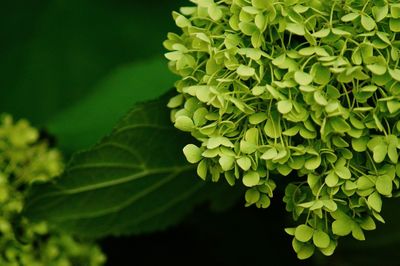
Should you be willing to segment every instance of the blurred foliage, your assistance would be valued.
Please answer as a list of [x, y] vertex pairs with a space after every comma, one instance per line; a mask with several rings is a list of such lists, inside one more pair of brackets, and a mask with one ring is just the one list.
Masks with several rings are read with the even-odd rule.
[[[47, 126], [51, 133], [58, 137], [59, 144], [67, 153], [88, 147], [107, 134], [120, 118], [132, 107], [132, 103], [145, 101], [153, 99], [164, 93], [172, 85], [175, 78], [169, 71], [161, 57], [156, 57], [149, 59], [140, 61], [116, 69], [100, 81], [95, 87], [92, 93], [83, 98], [75, 104], [56, 115], [50, 120]], [[147, 73], [156, 73], [156, 79]]]
[[39, 132], [30, 126], [26, 120], [21, 120], [14, 122], [10, 115], [0, 116], [0, 239], [0, 266], [14, 266], [18, 265], [25, 266], [93, 266], [104, 265], [105, 257], [97, 246], [74, 238], [70, 235], [49, 229], [47, 223], [40, 221], [36, 223], [26, 218], [19, 219], [19, 213], [28, 201], [26, 195], [32, 183], [37, 182], [49, 182], [64, 169], [61, 155], [57, 149], [49, 149], [47, 142], [40, 139]]
[[163, 50], [162, 44], [167, 32], [173, 28], [174, 24], [170, 17], [171, 11], [180, 5], [180, 1], [153, 1], [147, 2], [122, 0], [110, 1], [80, 0], [44, 0], [40, 1], [28, 0], [16, 0], [3, 3], [0, 13], [0, 23], [7, 26], [1, 30], [2, 41], [0, 45], [0, 111], [6, 111], [18, 117], [25, 117], [37, 124], [42, 125], [57, 112], [69, 106], [95, 89], [95, 84], [116, 67], [139, 60], [143, 60], [156, 54], [161, 55]]

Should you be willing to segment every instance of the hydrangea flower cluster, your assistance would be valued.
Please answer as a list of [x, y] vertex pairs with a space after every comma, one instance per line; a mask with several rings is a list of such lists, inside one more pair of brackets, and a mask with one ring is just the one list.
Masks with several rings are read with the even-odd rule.
[[169, 51], [166, 55], [171, 70], [182, 77], [175, 85], [179, 94], [169, 101], [172, 120], [178, 129], [191, 133], [201, 144], [188, 144], [183, 150], [189, 162], [197, 165], [198, 176], [216, 181], [222, 178], [232, 185], [239, 182], [248, 188], [245, 197], [247, 206], [268, 207], [277, 181], [287, 176], [293, 180], [287, 187], [284, 199], [287, 208], [299, 225], [285, 230], [293, 237], [293, 247], [300, 259], [307, 259], [317, 249], [326, 255], [332, 255], [337, 245], [337, 238], [351, 234], [357, 240], [365, 240], [364, 231], [376, 228], [375, 220], [385, 222], [381, 216], [382, 198], [396, 196], [399, 188], [400, 166], [398, 162], [400, 143], [400, 71], [399, 67], [400, 31], [400, 3], [396, 0], [219, 0], [190, 0], [195, 4], [173, 13], [176, 24], [182, 31], [181, 35], [170, 33], [164, 44]]
[[39, 223], [32, 223], [25, 219], [20, 220], [19, 215], [23, 208], [27, 189], [34, 182], [38, 181], [43, 182], [48, 181], [60, 173], [63, 168], [62, 157], [58, 151], [49, 148], [47, 143], [39, 139], [39, 132], [30, 126], [26, 119], [15, 122], [10, 116], [6, 115], [0, 118], [0, 238], [0, 265], [9, 266], [92, 266], [104, 265], [105, 257], [97, 246], [86, 242], [79, 241], [66, 234], [49, 231], [47, 224], [43, 222]]

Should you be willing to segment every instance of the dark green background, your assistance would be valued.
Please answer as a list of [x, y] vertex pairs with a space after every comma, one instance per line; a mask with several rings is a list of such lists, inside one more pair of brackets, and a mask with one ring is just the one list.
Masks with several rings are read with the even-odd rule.
[[[166, 61], [163, 57], [162, 41], [165, 39], [167, 32], [175, 28], [170, 13], [179, 6], [179, 1], [146, 1], [146, 4], [128, 0], [104, 1], [85, 0], [25, 1], [18, 0], [2, 2], [0, 21], [2, 26], [0, 48], [0, 105], [1, 111], [11, 112], [14, 116], [29, 118], [36, 126], [50, 128], [51, 132], [59, 136], [61, 146], [69, 152], [90, 145], [109, 130], [118, 118], [135, 102], [153, 98], [172, 87], [175, 78], [165, 67]], [[141, 71], [141, 63], [148, 68]]]
[[[0, 64], [2, 89], [0, 97], [1, 108], [17, 115], [27, 117], [36, 123], [42, 123], [64, 108], [69, 107], [84, 96], [92, 92], [103, 77], [109, 74], [117, 67], [156, 56], [161, 56], [163, 50], [162, 42], [169, 30], [174, 28], [170, 16], [171, 11], [178, 6], [178, 1], [147, 1], [149, 4], [140, 4], [136, 1], [117, 0], [113, 1], [66, 0], [44, 1], [17, 1], [2, 3], [0, 22], [2, 26], [0, 49], [1, 60]], [[137, 88], [131, 88], [136, 93]]]
[[[136, 102], [153, 98], [172, 88], [175, 77], [169, 73], [164, 59], [162, 43], [168, 31], [175, 30], [170, 11], [188, 1], [139, 1], [117, 0], [101, 1], [89, 0], [17, 1], [3, 1], [0, 10], [0, 112], [8, 112], [19, 118], [24, 117], [30, 119], [35, 125], [57, 136], [57, 142], [68, 158], [73, 151], [90, 146], [111, 129], [113, 124]], [[241, 202], [232, 210], [221, 213], [210, 212], [206, 206], [200, 206], [187, 220], [185, 224], [176, 226], [167, 231], [144, 236], [105, 239], [101, 242], [109, 256], [109, 265], [148, 265], [172, 262], [178, 265], [299, 265], [290, 246], [290, 238], [284, 234], [283, 229], [288, 220], [281, 204], [281, 196], [278, 192], [273, 208], [267, 210], [245, 209]], [[399, 222], [399, 202], [394, 200], [387, 203], [384, 210], [388, 223], [372, 235], [367, 234], [367, 242], [342, 241], [338, 251], [333, 257], [327, 260], [318, 256], [303, 265], [400, 265], [398, 248], [400, 243]]]

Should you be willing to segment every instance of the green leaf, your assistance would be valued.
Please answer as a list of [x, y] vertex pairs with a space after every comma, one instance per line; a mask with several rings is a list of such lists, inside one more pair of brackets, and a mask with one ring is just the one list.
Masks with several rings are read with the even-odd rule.
[[284, 229], [287, 234], [293, 236], [294, 236], [296, 228], [286, 228]]
[[329, 121], [333, 129], [337, 132], [343, 133], [349, 131], [351, 128], [349, 124], [342, 118], [340, 117], [334, 117], [329, 120]]
[[251, 159], [246, 156], [244, 157], [242, 157], [237, 160], [238, 165], [239, 165], [241, 169], [242, 167], [242, 170], [246, 171], [250, 169], [251, 165]]
[[305, 34], [305, 29], [303, 25], [301, 24], [292, 23], [288, 23], [286, 27], [286, 31], [287, 30], [292, 33], [297, 35], [304, 36]]
[[262, 52], [260, 49], [248, 48], [241, 48], [238, 52], [240, 53], [238, 54], [243, 54], [250, 58], [251, 59], [255, 60], [259, 60], [261, 57], [263, 53]]
[[392, 4], [390, 9], [391, 15], [394, 18], [400, 18], [400, 5], [398, 4]]
[[258, 30], [258, 29], [255, 24], [247, 22], [240, 22], [239, 25], [240, 30], [246, 35], [248, 36], [252, 36], [254, 32], [257, 32]]
[[262, 34], [259, 30], [255, 30], [257, 31], [254, 31], [251, 37], [251, 42], [254, 48], [260, 48], [262, 44], [263, 40], [263, 38], [264, 38]]
[[312, 238], [314, 233], [314, 229], [307, 225], [303, 224], [304, 225], [298, 225], [300, 226], [296, 227], [295, 233], [295, 237], [298, 241], [303, 242], [307, 242]]
[[320, 230], [316, 230], [313, 235], [313, 243], [319, 248], [328, 248], [330, 243], [330, 238], [328, 234]]
[[347, 167], [340, 165], [339, 166], [335, 166], [335, 172], [340, 178], [345, 179], [349, 179], [351, 178], [351, 174], [350, 170]]
[[307, 175], [307, 182], [309, 185], [312, 190], [319, 182], [320, 178], [320, 176], [319, 176], [311, 173]]
[[330, 199], [331, 200], [322, 200], [323, 203], [325, 208], [332, 212], [336, 211], [338, 207], [334, 200]]
[[282, 100], [277, 103], [277, 107], [278, 111], [282, 114], [286, 114], [290, 112], [293, 108], [293, 105], [291, 101], [289, 100]]
[[353, 52], [351, 58], [353, 63], [357, 65], [361, 65], [362, 63], [362, 57], [361, 52], [359, 48], [356, 48]]
[[397, 149], [397, 145], [390, 143], [388, 146], [388, 156], [391, 161], [395, 164], [397, 164], [399, 156]]
[[362, 190], [366, 190], [371, 188], [375, 186], [375, 184], [366, 176], [361, 176], [357, 181], [357, 185], [358, 189]]
[[253, 188], [246, 191], [245, 195], [245, 199], [248, 204], [253, 204], [259, 201], [260, 197], [260, 193], [257, 189]]
[[325, 85], [325, 84], [329, 83], [331, 76], [329, 69], [319, 64], [314, 64], [311, 70], [311, 73], [315, 82], [321, 85]]
[[388, 5], [383, 5], [385, 6], [375, 6], [372, 8], [372, 12], [375, 18], [376, 22], [380, 22], [382, 20], [388, 15], [388, 11], [389, 11]]
[[386, 175], [381, 175], [383, 176], [379, 176], [376, 181], [376, 188], [379, 193], [386, 196], [390, 196], [392, 193], [393, 186], [392, 179], [390, 176]]
[[381, 211], [382, 207], [382, 200], [378, 192], [375, 192], [368, 196], [368, 197], [367, 201], [370, 207], [374, 210], [379, 213]]
[[201, 154], [202, 152], [200, 148], [193, 144], [189, 144], [185, 146], [183, 150], [185, 156], [188, 161], [189, 162], [195, 164], [193, 163], [198, 163], [202, 158]]
[[215, 21], [217, 21], [221, 19], [223, 15], [223, 13], [219, 7], [215, 4], [213, 5], [212, 5], [208, 8], [208, 12], [210, 17], [211, 18]]
[[273, 159], [278, 156], [278, 150], [277, 152], [276, 148], [272, 148], [268, 150], [260, 157], [260, 158], [264, 160], [269, 160]]
[[195, 167], [187, 164], [182, 154], [182, 148], [189, 140], [185, 134], [181, 134], [172, 127], [169, 118], [169, 110], [165, 107], [171, 95], [167, 95], [163, 99], [138, 105], [121, 121], [117, 125], [113, 132], [90, 150], [76, 154], [68, 165], [64, 174], [53, 183], [35, 186], [28, 200], [24, 215], [33, 221], [45, 220], [63, 230], [85, 236], [98, 237], [108, 235], [133, 234], [158, 230], [177, 222], [196, 204], [203, 199], [205, 183], [196, 178]]
[[365, 92], [377, 92], [375, 91], [379, 88], [377, 86], [373, 85], [370, 85], [360, 88], [360, 91]]
[[348, 22], [352, 21], [356, 19], [360, 16], [358, 13], [350, 13], [345, 15], [340, 19], [344, 22]]
[[[76, 104], [71, 106], [53, 117], [48, 123], [48, 128], [51, 133], [57, 136], [57, 140], [59, 144], [64, 151], [70, 152], [89, 147], [94, 144], [111, 129], [122, 115], [135, 103], [152, 99], [167, 91], [165, 88], [172, 88], [175, 77], [166, 68], [163, 58], [153, 58], [139, 63], [134, 63], [114, 70], [95, 86], [92, 93], [82, 99]], [[151, 72], [158, 77], [156, 78], [147, 74]], [[153, 88], [151, 89], [143, 89], [141, 88]]]
[[266, 89], [275, 99], [284, 99], [285, 97], [284, 95], [280, 93], [277, 89], [269, 85], [268, 86], [267, 84]]
[[368, 216], [367, 217], [363, 219], [363, 220], [360, 224], [361, 228], [365, 230], [374, 230], [376, 229], [376, 225], [375, 222], [372, 217]]
[[247, 173], [243, 176], [243, 184], [247, 187], [251, 187], [255, 186], [259, 183], [260, 179], [260, 175], [256, 172], [255, 171], [251, 171]]
[[315, 248], [314, 247], [313, 245], [309, 244], [305, 244], [297, 253], [297, 255], [298, 259], [303, 260], [310, 258], [314, 253]]
[[331, 30], [329, 29], [322, 29], [312, 34], [312, 36], [316, 37], [317, 38], [324, 38], [328, 36], [330, 34]]
[[297, 135], [300, 129], [300, 127], [299, 126], [295, 126], [293, 127], [288, 129], [283, 132], [282, 134], [286, 136], [293, 136]]
[[328, 105], [328, 102], [325, 97], [321, 92], [321, 91], [318, 90], [314, 92], [314, 99], [318, 105], [324, 106]]
[[265, 92], [266, 88], [265, 86], [257, 86], [253, 88], [252, 91], [253, 95], [258, 96], [262, 95]]
[[192, 131], [194, 127], [194, 123], [192, 119], [186, 116], [179, 116], [176, 120], [174, 126], [175, 124], [175, 127], [181, 130], [186, 132], [190, 132]]
[[260, 13], [256, 15], [255, 19], [255, 23], [259, 30], [261, 30], [261, 31], [265, 29], [266, 25], [266, 17]]
[[282, 132], [282, 129], [280, 124], [280, 120], [278, 114], [274, 113], [271, 113], [271, 115], [266, 124], [265, 125], [264, 130], [267, 136], [275, 139], [280, 137]]
[[352, 236], [356, 239], [360, 241], [364, 241], [365, 240], [365, 236], [364, 233], [359, 225], [355, 223], [353, 223], [352, 234]]
[[234, 48], [238, 46], [241, 40], [237, 35], [231, 34], [227, 34], [224, 41], [225, 46], [229, 49]]
[[373, 64], [365, 66], [374, 74], [379, 75], [384, 75], [386, 73], [387, 69], [388, 68], [384, 65], [378, 64]]
[[227, 171], [231, 169], [231, 167], [224, 167], [222, 162], [221, 164], [221, 159], [220, 157], [220, 162], [221, 168], [225, 171], [227, 172], [224, 172], [224, 176], [227, 182], [230, 186], [234, 186], [236, 182], [236, 178], [232, 172], [229, 172]]
[[375, 146], [372, 151], [373, 153], [373, 158], [376, 163], [380, 163], [383, 162], [386, 157], [388, 149], [388, 145], [387, 144], [382, 142]]
[[[259, 137], [259, 132], [258, 128], [249, 128], [246, 132], [244, 138], [247, 141], [255, 145], [259, 144], [258, 143]], [[234, 145], [230, 146], [233, 147], [234, 147]]]
[[221, 165], [222, 170], [227, 171], [228, 171], [234, 167], [235, 158], [231, 156], [221, 155], [221, 156], [219, 160], [219, 164]]
[[336, 242], [334, 241], [330, 241], [330, 243], [328, 247], [324, 249], [320, 249], [321, 253], [322, 253], [326, 256], [331, 256], [334, 252], [336, 248]]
[[310, 56], [314, 54], [315, 54], [316, 50], [316, 47], [305, 47], [307, 48], [303, 48], [298, 51], [299, 54], [303, 56]]
[[267, 119], [268, 117], [266, 113], [260, 112], [261, 113], [257, 113], [250, 116], [249, 119], [250, 124], [256, 125], [261, 123]]
[[307, 85], [311, 84], [312, 80], [313, 82], [313, 78], [310, 74], [300, 71], [296, 71], [294, 75], [294, 78], [296, 82], [300, 85], [306, 86]]
[[400, 32], [400, 19], [390, 18], [389, 22], [390, 30], [392, 30], [394, 32]]
[[240, 65], [237, 70], [236, 69], [238, 75], [245, 78], [251, 77], [255, 75], [255, 69], [251, 67], [243, 65]]
[[195, 95], [201, 102], [208, 103], [210, 100], [212, 96], [210, 91], [210, 87], [208, 86], [191, 86], [190, 88], [194, 90], [195, 91]]
[[245, 154], [250, 154], [254, 153], [257, 149], [258, 147], [257, 145], [253, 143], [248, 141], [242, 140], [240, 143], [240, 151], [244, 153]]
[[389, 73], [391, 77], [397, 81], [400, 81], [400, 69], [389, 69]]
[[351, 33], [347, 31], [340, 29], [336, 28], [332, 28], [332, 33], [339, 36], [351, 36]]
[[369, 139], [368, 135], [360, 138], [352, 138], [352, 146], [355, 151], [359, 152], [363, 152], [367, 150], [367, 146]]
[[332, 232], [336, 235], [341, 236], [345, 236], [351, 233], [352, 229], [352, 225], [354, 222], [349, 218], [340, 218], [342, 219], [335, 220], [332, 224]]
[[325, 184], [326, 183], [328, 187], [335, 187], [339, 181], [339, 179], [338, 175], [334, 174], [336, 173], [332, 171], [333, 172], [330, 172], [327, 176], [325, 180]]
[[[376, 33], [379, 38], [384, 42], [389, 45], [391, 45], [391, 43], [390, 39], [389, 39], [387, 34], [383, 32], [378, 32]], [[384, 59], [383, 62], [385, 62]]]
[[319, 156], [313, 156], [313, 157], [307, 160], [306, 159], [305, 165], [304, 165], [307, 170], [314, 170], [318, 168], [321, 164], [321, 157]]
[[[281, 54], [281, 55], [274, 59], [272, 62], [274, 65], [282, 69], [297, 69], [298, 67], [298, 63], [292, 59], [288, 57], [284, 54]], [[267, 87], [268, 89], [268, 84]]]
[[260, 9], [265, 9], [272, 8], [272, 6], [268, 1], [260, 0], [253, 0], [251, 1], [253, 6]]
[[190, 21], [187, 18], [180, 14], [176, 12], [173, 12], [173, 15], [176, 25], [181, 28], [187, 27], [191, 25]]
[[388, 109], [391, 114], [398, 112], [400, 109], [400, 102], [398, 101], [388, 101], [387, 104]]
[[225, 137], [217, 136], [213, 136], [215, 137], [211, 137], [208, 139], [207, 146], [208, 149], [213, 149], [217, 148], [221, 146], [230, 147], [234, 147], [233, 143], [227, 138]]
[[206, 160], [202, 159], [204, 160], [201, 160], [197, 167], [197, 174], [201, 179], [206, 180], [208, 171], [208, 167], [206, 161]]
[[370, 16], [366, 15], [361, 15], [361, 23], [364, 28], [368, 31], [369, 31], [373, 30], [376, 26], [376, 23], [375, 22]]

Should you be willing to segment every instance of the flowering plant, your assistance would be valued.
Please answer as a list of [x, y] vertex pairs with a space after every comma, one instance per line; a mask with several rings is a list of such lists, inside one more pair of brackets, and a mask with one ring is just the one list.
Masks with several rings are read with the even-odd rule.
[[316, 248], [326, 255], [331, 255], [337, 247], [337, 238], [350, 234], [358, 240], [365, 240], [363, 230], [375, 230], [375, 220], [385, 222], [381, 216], [382, 198], [396, 196], [399, 188], [400, 167], [398, 160], [400, 125], [400, 72], [398, 68], [400, 43], [396, 35], [400, 32], [400, 5], [395, 1], [346, 0], [318, 1], [287, 0], [283, 1], [243, 0], [192, 0], [195, 6], [182, 8], [180, 13], [173, 14], [176, 23], [182, 30], [182, 34], [169, 34], [164, 46], [171, 51], [166, 54], [171, 69], [182, 78], [175, 84], [179, 94], [171, 99], [168, 105], [172, 110], [171, 116], [176, 128], [190, 133], [200, 144], [189, 144], [184, 149], [187, 160], [197, 165], [197, 174], [204, 179], [209, 178], [215, 182], [223, 178], [232, 186], [238, 181], [248, 188], [245, 197], [247, 206], [268, 207], [275, 188], [282, 178], [290, 180], [284, 198], [287, 210], [300, 225], [285, 230], [294, 237], [292, 246], [301, 260], [310, 257]]

